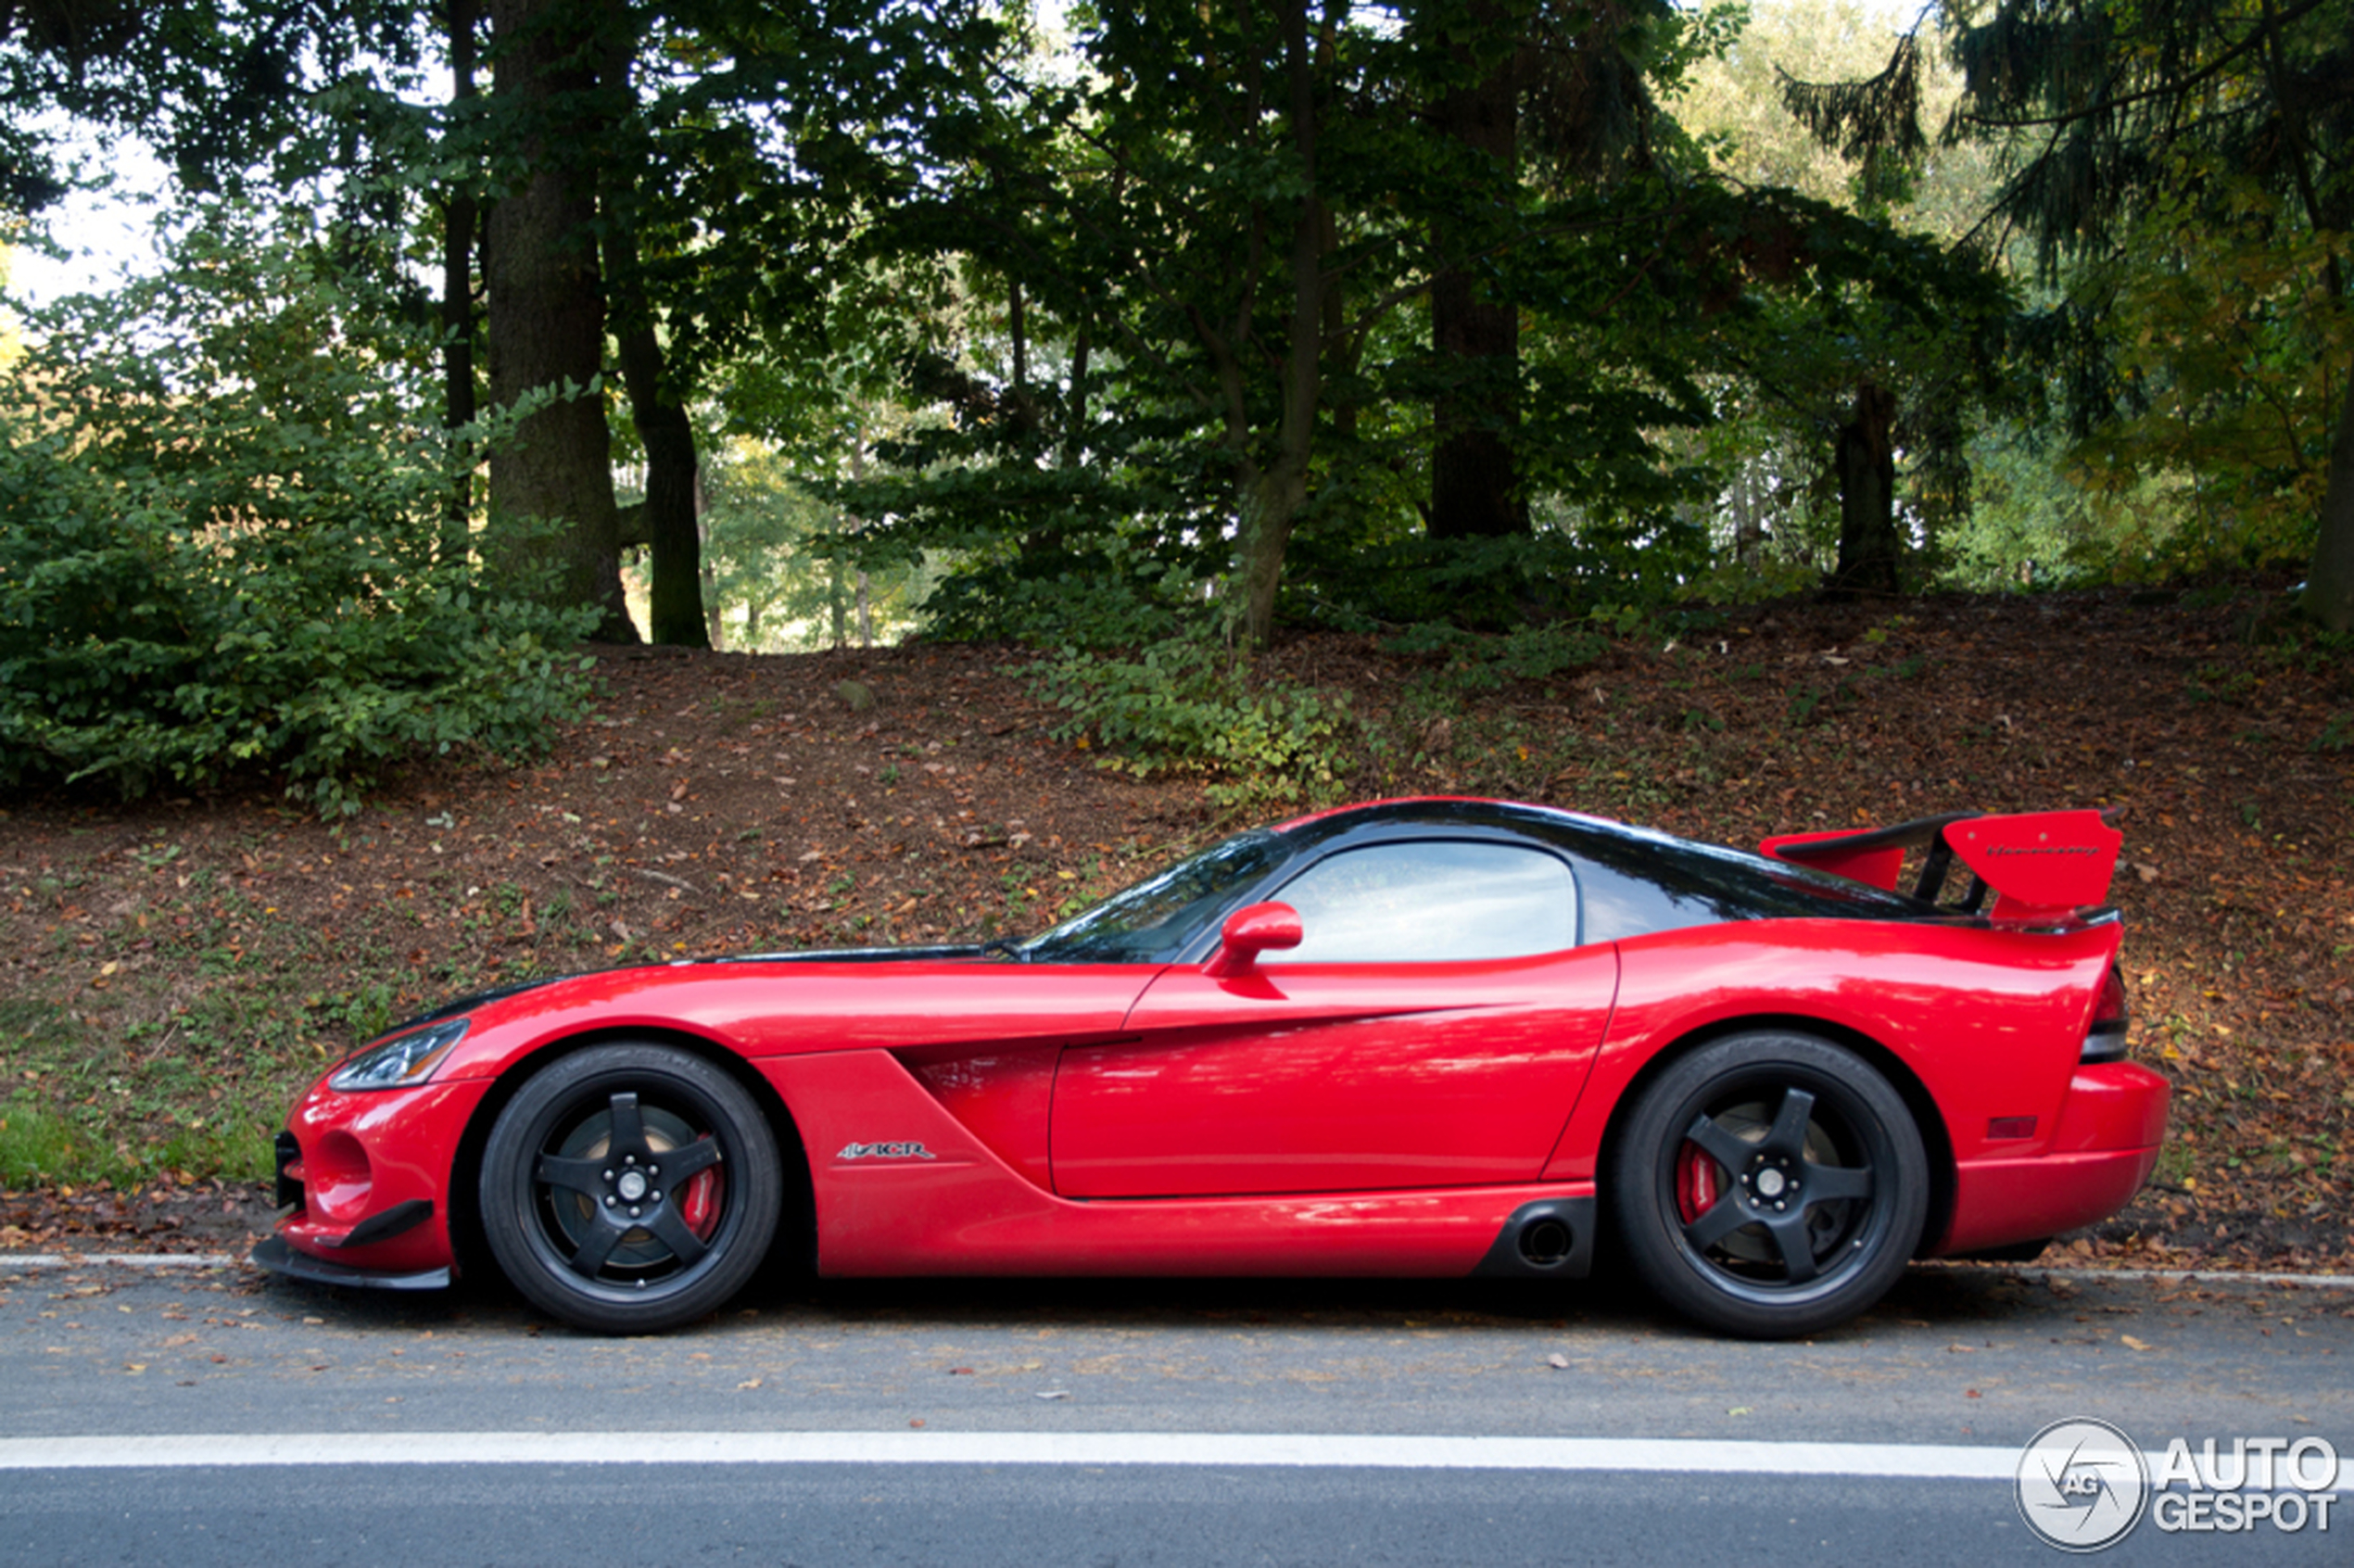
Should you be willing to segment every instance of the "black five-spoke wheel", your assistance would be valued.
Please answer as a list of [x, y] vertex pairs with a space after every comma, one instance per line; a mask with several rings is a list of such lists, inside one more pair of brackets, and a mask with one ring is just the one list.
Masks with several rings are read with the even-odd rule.
[[656, 1044], [607, 1044], [563, 1057], [527, 1081], [495, 1122], [484, 1156], [481, 1188], [485, 1236], [504, 1272], [533, 1303], [577, 1326], [606, 1333], [652, 1333], [688, 1321], [720, 1306], [747, 1282], [767, 1250], [781, 1203], [775, 1141], [752, 1096], [723, 1071], [686, 1051]]
[[1880, 1073], [1855, 1054], [1809, 1035], [1762, 1031], [1722, 1038], [1673, 1063], [1645, 1092], [1618, 1142], [1611, 1170], [1613, 1208], [1633, 1262], [1648, 1284], [1679, 1310], [1715, 1328], [1764, 1338], [1814, 1333], [1866, 1309], [1896, 1281], [1919, 1239], [1927, 1214], [1928, 1166], [1922, 1141], [1905, 1103]]

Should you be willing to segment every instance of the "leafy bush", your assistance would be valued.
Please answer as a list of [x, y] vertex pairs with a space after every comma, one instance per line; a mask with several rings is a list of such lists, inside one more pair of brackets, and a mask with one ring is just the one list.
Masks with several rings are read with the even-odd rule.
[[1563, 671], [1596, 662], [1607, 651], [1614, 636], [1626, 636], [1645, 625], [1639, 609], [1598, 605], [1583, 621], [1558, 625], [1530, 625], [1501, 633], [1482, 634], [1442, 622], [1417, 624], [1383, 641], [1385, 651], [1410, 656], [1438, 656], [1438, 683], [1459, 692], [1491, 691], [1516, 680], [1544, 680]]
[[1312, 536], [1297, 539], [1286, 563], [1283, 603], [1291, 620], [1355, 631], [1440, 624], [1475, 630], [1500, 631], [1582, 615], [1597, 605], [1665, 604], [1708, 563], [1705, 534], [1669, 518], [1645, 525], [1609, 527], [1589, 521], [1575, 532], [1558, 528], [1495, 538], [1447, 539], [1417, 535], [1377, 544], [1339, 548]]
[[1347, 707], [1314, 690], [1271, 683], [1254, 686], [1223, 649], [1205, 639], [1169, 639], [1151, 645], [1133, 657], [1093, 653], [1070, 647], [1030, 669], [1038, 694], [1073, 715], [1055, 735], [1110, 751], [1097, 765], [1144, 777], [1171, 768], [1203, 772], [1214, 779], [1206, 791], [1211, 800], [1229, 808], [1325, 799], [1336, 792], [1358, 725]]
[[446, 434], [416, 416], [421, 340], [359, 334], [337, 274], [303, 249], [227, 225], [185, 236], [172, 270], [113, 297], [79, 298], [32, 322], [33, 346], [0, 377], [0, 785], [95, 781], [133, 797], [162, 785], [209, 786], [247, 769], [276, 772], [324, 811], [349, 813], [380, 769], [422, 751], [510, 753], [538, 746], [586, 698], [586, 662], [564, 651], [588, 629], [585, 617], [537, 605], [521, 585], [488, 582], [467, 531], [444, 515], [467, 470]]

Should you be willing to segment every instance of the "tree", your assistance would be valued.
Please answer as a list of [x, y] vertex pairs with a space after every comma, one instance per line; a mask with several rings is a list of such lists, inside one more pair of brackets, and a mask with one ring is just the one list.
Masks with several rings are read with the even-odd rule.
[[[1987, 0], [1956, 12], [1949, 46], [1965, 77], [1962, 97], [1945, 135], [1990, 137], [2005, 149], [2006, 177], [1996, 211], [2033, 238], [2047, 271], [2086, 261], [2132, 269], [2175, 248], [2150, 244], [2163, 230], [2199, 246], [2206, 233], [2247, 230], [2253, 196], [2265, 198], [2260, 222], [2270, 244], [2306, 258], [2314, 286], [2281, 296], [2282, 307], [2304, 316], [2309, 342], [2344, 344], [2348, 339], [2331, 321], [2349, 310], [2348, 234], [2354, 220], [2354, 5], [2346, 0], [2201, 0], [2155, 8], [2112, 0]], [[2354, 628], [2354, 361], [2342, 346], [2290, 416], [2326, 477], [2313, 527], [2306, 611], [2334, 629]], [[1796, 92], [1793, 104], [1817, 132], [1854, 151], [1896, 147], [1923, 135], [1905, 83], [1917, 80], [1921, 52], [1908, 38], [1878, 81]], [[2136, 387], [2103, 389], [2132, 404]]]
[[[496, 108], [514, 133], [489, 220], [486, 261], [491, 401], [501, 410], [529, 409], [512, 446], [493, 455], [490, 466], [491, 525], [504, 538], [548, 538], [560, 602], [601, 606], [600, 638], [634, 642], [618, 575], [619, 518], [613, 487], [610, 438], [600, 388], [604, 349], [604, 302], [594, 232], [597, 189], [593, 155], [609, 122], [599, 114], [600, 16], [576, 0], [489, 0]], [[525, 518], [561, 521], [563, 530], [554, 535], [520, 536], [513, 526]]]
[[[911, 248], [955, 247], [971, 257], [1023, 353], [1015, 386], [968, 361], [926, 375], [954, 425], [903, 459], [943, 474], [935, 485], [899, 481], [865, 512], [886, 519], [883, 538], [968, 539], [988, 527], [1069, 549], [1062, 561], [1152, 558], [1166, 583], [1220, 579], [1219, 613], [1242, 646], [1266, 639], [1297, 539], [1328, 563], [1418, 537], [1433, 475], [1433, 408], [1461, 414], [1457, 434], [1503, 433], [1525, 408], [1537, 411], [1501, 461], [1456, 464], [1480, 505], [1514, 526], [1523, 487], [1570, 480], [1597, 503], [1655, 456], [1647, 432], [1697, 417], [1689, 385], [1639, 338], [1675, 311], [1681, 243], [1645, 226], [1694, 209], [1670, 180], [1525, 182], [1515, 158], [1467, 154], [1450, 119], [1431, 112], [1452, 90], [1476, 91], [1523, 7], [1417, 8], [1407, 19], [1335, 0], [1203, 7], [1099, 6], [1078, 45], [1088, 70], [1074, 82], [1049, 77], [971, 140], [970, 177], [956, 180], [923, 228], [901, 231]], [[1462, 302], [1500, 322], [1493, 340], [1435, 352], [1433, 320]], [[1515, 351], [1525, 322], [1546, 345], [1627, 353], [1616, 362], [1522, 369]], [[980, 566], [1006, 588], [1058, 570], [1046, 550], [986, 551]], [[1120, 528], [1083, 516], [1081, 488], [1108, 474], [1128, 505]], [[1672, 55], [1664, 29], [1617, 42], [1645, 61]], [[1060, 385], [1039, 382], [1040, 344], [1058, 345]], [[1047, 463], [1083, 446], [1096, 457], [1084, 476]], [[1474, 282], [1442, 305], [1437, 282], [1454, 273]], [[1029, 434], [1059, 424], [1059, 442]]]
[[1436, 272], [1428, 289], [1431, 335], [1440, 389], [1434, 402], [1428, 531], [1433, 538], [1480, 538], [1528, 533], [1530, 517], [1518, 453], [1523, 387], [1520, 339], [1523, 303], [1501, 291], [1501, 251], [1530, 237], [1520, 213], [1534, 183], [1553, 193], [1598, 186], [1620, 168], [1648, 164], [1652, 74], [1672, 78], [1683, 64], [1677, 49], [1659, 46], [1683, 25], [1663, 6], [1639, 0], [1427, 0], [1411, 10], [1412, 29], [1431, 52], [1428, 119], [1444, 143], [1449, 170], [1466, 194], [1434, 227], [1428, 241]]

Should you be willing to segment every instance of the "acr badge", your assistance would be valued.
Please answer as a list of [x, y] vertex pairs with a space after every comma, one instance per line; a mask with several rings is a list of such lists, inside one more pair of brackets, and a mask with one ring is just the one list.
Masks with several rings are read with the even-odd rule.
[[842, 1149], [836, 1158], [846, 1161], [869, 1158], [889, 1159], [932, 1159], [936, 1157], [922, 1142], [881, 1142], [872, 1143], [852, 1142]]

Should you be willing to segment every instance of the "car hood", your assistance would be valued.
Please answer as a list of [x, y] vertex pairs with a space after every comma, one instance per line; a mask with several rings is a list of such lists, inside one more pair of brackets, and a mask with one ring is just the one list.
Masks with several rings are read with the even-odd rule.
[[983, 958], [987, 950], [981, 944], [929, 944], [899, 946], [877, 946], [732, 955], [714, 958], [676, 960], [661, 964], [618, 966], [611, 969], [577, 971], [548, 975], [459, 995], [386, 1030], [377, 1039], [386, 1039], [490, 1004], [591, 974], [614, 974], [636, 970], [678, 968], [719, 963], [818, 963], [840, 964], [945, 961]]

